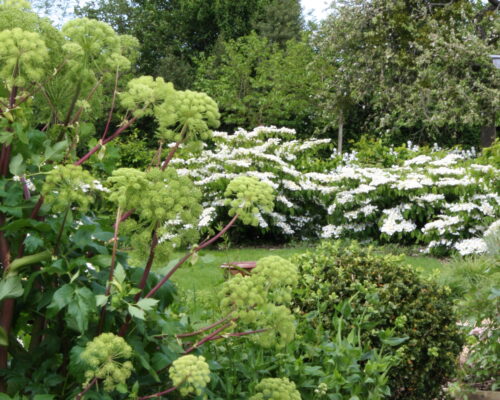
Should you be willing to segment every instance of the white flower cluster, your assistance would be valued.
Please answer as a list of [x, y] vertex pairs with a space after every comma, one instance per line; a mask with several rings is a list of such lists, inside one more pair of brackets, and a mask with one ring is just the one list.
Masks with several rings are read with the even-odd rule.
[[[476, 155], [475, 150], [454, 150], [447, 153], [436, 145], [424, 155], [418, 146], [408, 143], [404, 154], [407, 159], [409, 150], [412, 158], [387, 168], [365, 166], [358, 159], [358, 152], [344, 153], [342, 159], [333, 150], [332, 157], [325, 159], [324, 152], [330, 145], [330, 139], [299, 140], [292, 129], [272, 127], [259, 127], [250, 132], [239, 128], [234, 134], [214, 132], [215, 147], [205, 149], [195, 158], [172, 160], [180, 174], [189, 176], [204, 192], [206, 209], [199, 221], [199, 228], [207, 229], [227, 211], [219, 200], [229, 181], [239, 176], [253, 176], [271, 185], [276, 191], [275, 212], [257, 215], [259, 226], [287, 236], [332, 238], [353, 237], [360, 239], [393, 240], [424, 244], [430, 252], [455, 250], [462, 253], [472, 249], [480, 253], [482, 247], [475, 242], [465, 242], [483, 233], [491, 223], [500, 217], [500, 197], [496, 192], [500, 171], [490, 165], [482, 165], [472, 160]], [[399, 149], [390, 148], [391, 154], [397, 158]]]

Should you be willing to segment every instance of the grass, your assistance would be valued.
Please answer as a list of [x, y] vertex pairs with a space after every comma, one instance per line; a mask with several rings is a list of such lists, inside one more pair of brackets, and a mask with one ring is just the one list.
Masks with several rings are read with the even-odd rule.
[[247, 248], [223, 250], [204, 250], [200, 255], [199, 261], [193, 266], [183, 266], [173, 275], [172, 279], [181, 290], [195, 291], [202, 291], [216, 286], [225, 280], [224, 271], [219, 266], [227, 262], [248, 261], [255, 261], [263, 257], [271, 255], [277, 255], [287, 259], [295, 255], [306, 251], [308, 247], [302, 246], [292, 248]]
[[[291, 258], [293, 255], [302, 253], [310, 249], [310, 247], [302, 246], [287, 248], [240, 248], [224, 250], [205, 250], [200, 255], [199, 261], [193, 266], [186, 265], [181, 268], [173, 275], [172, 280], [176, 283], [180, 290], [195, 293], [205, 292], [218, 286], [225, 279], [224, 272], [220, 267], [223, 263], [241, 261], [255, 261], [263, 257], [271, 255], [277, 255], [287, 259]], [[444, 264], [444, 260], [426, 256], [407, 255], [404, 260], [414, 267], [425, 276], [431, 275], [436, 269], [441, 270]]]

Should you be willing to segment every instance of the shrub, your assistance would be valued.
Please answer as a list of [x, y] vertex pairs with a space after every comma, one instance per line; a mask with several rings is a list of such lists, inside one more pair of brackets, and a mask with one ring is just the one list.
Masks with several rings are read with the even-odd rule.
[[455, 360], [461, 349], [462, 341], [454, 317], [451, 298], [448, 290], [418, 277], [411, 267], [403, 264], [400, 256], [375, 254], [373, 249], [356, 243], [349, 244], [323, 242], [317, 249], [296, 257], [295, 262], [299, 267], [302, 277], [295, 295], [295, 303], [302, 312], [316, 314], [315, 323], [327, 329], [332, 329], [332, 314], [340, 303], [351, 298], [352, 314], [347, 320], [347, 326], [362, 313], [367, 315], [366, 323], [360, 328], [362, 337], [375, 349], [381, 346], [380, 332], [392, 328], [396, 336], [409, 338], [395, 350], [401, 362], [388, 373], [393, 399], [431, 399], [442, 395], [442, 386], [450, 379], [455, 369]]

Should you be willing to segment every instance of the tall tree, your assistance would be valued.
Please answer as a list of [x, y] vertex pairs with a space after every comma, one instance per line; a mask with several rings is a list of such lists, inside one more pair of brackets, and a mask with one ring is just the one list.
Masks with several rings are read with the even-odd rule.
[[301, 134], [312, 134], [315, 128], [315, 94], [318, 90], [319, 82], [316, 75], [309, 67], [314, 57], [313, 49], [305, 40], [299, 41], [291, 40], [282, 48], [276, 43], [272, 43], [266, 38], [253, 33], [238, 39], [221, 43], [218, 52], [200, 60], [197, 74], [196, 87], [209, 93], [218, 103], [224, 116], [226, 127], [230, 129], [237, 127], [252, 128], [258, 125], [275, 125], [295, 128]]
[[354, 110], [368, 110], [368, 114], [362, 122], [365, 129], [405, 140], [410, 136], [416, 139], [457, 142], [464, 140], [464, 135], [472, 132], [477, 136], [481, 126], [487, 122], [498, 101], [498, 72], [493, 67], [488, 55], [498, 51], [498, 31], [493, 30], [497, 20], [497, 11], [480, 3], [458, 0], [440, 4], [425, 0], [412, 1], [402, 0], [388, 2], [381, 0], [364, 1], [358, 0], [346, 0], [338, 2], [332, 14], [322, 26], [317, 43], [322, 58], [319, 64], [322, 69], [329, 69], [322, 94], [324, 115], [332, 115], [331, 121], [334, 126], [341, 116]]
[[[210, 53], [218, 41], [235, 39], [248, 34], [254, 29], [259, 27], [274, 40], [281, 41], [296, 37], [301, 30], [300, 7], [298, 0], [249, 0], [245, 1], [223, 0], [212, 1], [200, 0], [93, 0], [84, 6], [76, 8], [76, 13], [81, 16], [86, 16], [104, 21], [111, 25], [120, 33], [135, 35], [141, 44], [141, 56], [138, 62], [139, 72], [160, 75], [182, 88], [190, 87], [193, 79], [193, 61], [201, 52]], [[277, 32], [271, 30], [272, 18], [267, 15], [272, 12]]]

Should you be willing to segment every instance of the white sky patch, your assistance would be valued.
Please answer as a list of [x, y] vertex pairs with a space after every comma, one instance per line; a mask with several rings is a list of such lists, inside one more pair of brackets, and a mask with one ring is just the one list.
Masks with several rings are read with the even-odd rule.
[[[89, 2], [89, 0], [54, 0], [48, 2], [50, 5], [50, 14], [44, 16], [49, 16], [57, 25], [61, 25], [71, 18], [73, 7], [76, 5], [82, 6]], [[314, 21], [319, 22], [325, 18], [328, 14], [328, 9], [332, 1], [330, 0], [301, 0], [301, 4], [303, 9], [304, 18], [308, 21]], [[40, 0], [35, 3], [41, 4], [45, 2]], [[244, 0], [236, 0], [240, 2]], [[46, 14], [42, 12], [41, 15]]]
[[328, 14], [328, 9], [332, 1], [330, 0], [301, 0], [301, 4], [303, 9], [304, 16], [307, 21], [314, 20], [319, 22], [325, 18]]

